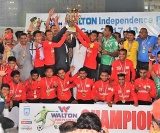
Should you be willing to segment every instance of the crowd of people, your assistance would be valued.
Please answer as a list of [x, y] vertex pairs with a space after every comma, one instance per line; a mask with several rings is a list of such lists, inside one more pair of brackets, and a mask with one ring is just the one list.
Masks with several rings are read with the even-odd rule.
[[[50, 19], [54, 12], [54, 10], [50, 10], [46, 24], [46, 32], [39, 31], [40, 24], [36, 27], [35, 31], [26, 33], [19, 31], [15, 33], [17, 40], [13, 38], [14, 34], [12, 28], [7, 28], [4, 35], [0, 40], [0, 84], [1, 88], [0, 97], [0, 101], [7, 101], [2, 105], [10, 110], [15, 106], [19, 107], [19, 103], [64, 103], [83, 104], [106, 103], [110, 108], [114, 104], [127, 105], [131, 104], [135, 106], [142, 105], [151, 105], [155, 99], [160, 98], [160, 35], [157, 37], [149, 35], [146, 28], [141, 28], [138, 36], [133, 30], [123, 32], [124, 38], [121, 38], [121, 34], [117, 32], [113, 32], [113, 27], [110, 25], [106, 25], [103, 32], [92, 31], [91, 33], [83, 32], [75, 22], [66, 23], [62, 29], [59, 28], [58, 23], [59, 16], [56, 16], [55, 21], [55, 25], [49, 25]], [[68, 27], [72, 27], [76, 28], [76, 32], [70, 32]]]

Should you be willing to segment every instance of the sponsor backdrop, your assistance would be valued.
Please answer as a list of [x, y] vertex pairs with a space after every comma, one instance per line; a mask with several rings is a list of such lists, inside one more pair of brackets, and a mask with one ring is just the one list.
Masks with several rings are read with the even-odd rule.
[[[102, 31], [104, 30], [105, 25], [111, 25], [114, 27], [114, 31], [119, 32], [122, 34], [124, 30], [135, 30], [137, 34], [137, 36], [140, 29], [140, 28], [144, 27], [148, 29], [150, 35], [154, 35], [157, 36], [160, 32], [160, 14], [157, 12], [151, 13], [153, 12], [125, 12], [121, 13], [80, 13], [81, 17], [81, 18], [79, 21], [79, 25], [83, 31], [87, 31], [89, 32], [93, 30]], [[26, 15], [26, 24], [25, 31], [27, 31], [29, 27], [35, 27], [37, 22], [37, 21], [42, 20], [42, 22], [40, 30], [45, 31], [45, 26], [48, 15], [47, 13], [38, 14], [32, 13], [30, 13]], [[59, 24], [62, 27], [64, 25], [65, 15], [67, 14], [63, 13], [62, 14], [58, 14], [60, 15]], [[52, 16], [50, 22], [51, 25], [54, 24], [54, 18], [56, 14]], [[30, 19], [34, 17], [36, 17], [34, 20], [33, 18], [31, 23]]]
[[142, 133], [147, 133], [150, 127], [151, 121], [151, 116], [150, 109], [151, 111], [151, 106], [141, 106], [135, 107], [131, 105], [127, 106], [125, 106], [115, 105], [111, 108], [106, 105], [84, 105], [62, 104], [22, 104], [20, 105], [19, 124], [19, 133], [48, 133], [59, 133], [59, 125], [66, 121], [76, 121], [79, 116], [84, 112], [93, 112], [97, 114], [100, 118], [104, 129], [105, 128], [108, 127], [110, 133]]

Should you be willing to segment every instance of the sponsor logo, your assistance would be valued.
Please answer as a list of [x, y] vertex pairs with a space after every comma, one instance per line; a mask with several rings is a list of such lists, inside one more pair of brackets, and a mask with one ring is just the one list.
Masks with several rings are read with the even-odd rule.
[[78, 117], [77, 113], [75, 113], [69, 112], [70, 106], [58, 106], [58, 107], [60, 111], [58, 114], [58, 112], [56, 113], [51, 113], [52, 118], [57, 118], [55, 119], [60, 118], [64, 118], [62, 119], [69, 118], [73, 118], [71, 119], [76, 118]]
[[32, 121], [21, 121], [21, 124], [32, 124]]
[[29, 107], [25, 107], [23, 112], [24, 112], [25, 117], [26, 116], [29, 116], [30, 114], [30, 108]]
[[60, 107], [62, 106], [58, 106], [59, 110], [63, 113], [63, 112], [66, 113], [67, 113], [70, 108], [70, 106], [65, 107], [67, 106]]
[[25, 125], [21, 127], [21, 130], [25, 130], [30, 131], [32, 130], [32, 127], [27, 125]]

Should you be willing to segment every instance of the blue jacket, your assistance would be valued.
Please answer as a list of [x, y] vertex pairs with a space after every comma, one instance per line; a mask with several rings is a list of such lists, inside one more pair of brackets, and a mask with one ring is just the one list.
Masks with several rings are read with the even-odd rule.
[[[152, 47], [153, 50], [153, 48], [158, 42], [158, 38], [154, 36], [148, 36], [146, 40], [144, 40], [145, 43], [143, 44], [143, 40], [140, 38], [137, 39], [137, 40], [139, 43], [138, 57], [138, 61], [143, 62], [149, 62], [148, 49], [150, 47]], [[143, 46], [144, 44], [145, 46], [145, 53], [141, 52], [143, 51]]]

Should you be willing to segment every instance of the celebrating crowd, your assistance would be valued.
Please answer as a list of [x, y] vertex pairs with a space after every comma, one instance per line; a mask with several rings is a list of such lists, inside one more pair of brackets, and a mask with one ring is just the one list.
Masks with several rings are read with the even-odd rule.
[[[44, 34], [42, 31], [36, 30], [32, 33], [28, 31], [30, 33], [16, 32], [17, 37], [17, 41], [13, 40], [13, 30], [10, 28], [6, 28], [4, 37], [1, 40], [1, 63], [0, 61], [1, 68], [0, 75], [1, 73], [0, 82], [1, 88], [7, 88], [11, 91], [5, 97], [10, 107], [17, 106], [23, 102], [36, 103], [40, 102], [45, 103], [68, 103], [91, 104], [95, 102], [106, 102], [110, 107], [113, 104], [134, 104], [135, 106], [142, 105], [151, 105], [154, 99], [160, 97], [159, 86], [159, 71], [160, 53], [159, 51], [160, 37], [149, 36], [146, 28], [141, 28], [137, 39], [136, 34], [134, 30], [124, 31], [124, 38], [117, 32], [113, 33], [113, 27], [110, 25], [106, 25], [103, 32], [92, 31], [91, 33], [84, 33], [75, 22], [71, 22], [65, 26], [60, 30], [58, 23], [59, 16], [56, 16], [54, 25], [49, 26], [48, 19], [54, 14], [54, 10], [50, 10]], [[75, 27], [77, 32], [69, 32], [68, 27]]]
[[[117, 32], [114, 33], [112, 25], [106, 25], [103, 32], [92, 31], [91, 33], [83, 32], [75, 22], [66, 23], [66, 25], [60, 30], [58, 23], [59, 16], [56, 16], [55, 21], [55, 25], [49, 25], [50, 19], [54, 12], [54, 10], [50, 10], [46, 24], [46, 31], [44, 32], [38, 30], [41, 24], [37, 25], [35, 31], [26, 33], [18, 30], [15, 34], [18, 40], [14, 40], [13, 35], [13, 31], [11, 28], [7, 28], [4, 35], [0, 40], [0, 84], [1, 88], [0, 97], [0, 101], [6, 101], [4, 107], [11, 109], [15, 106], [19, 107], [19, 103], [65, 103], [82, 104], [105, 103], [112, 107], [113, 104], [132, 105], [136, 106], [141, 105], [151, 105], [154, 100], [160, 98], [160, 45], [160, 35], [157, 37], [148, 35], [147, 28], [141, 28], [138, 36], [133, 30], [123, 32], [124, 38], [121, 38], [121, 34]], [[67, 29], [74, 27], [77, 32], [71, 32]]]

